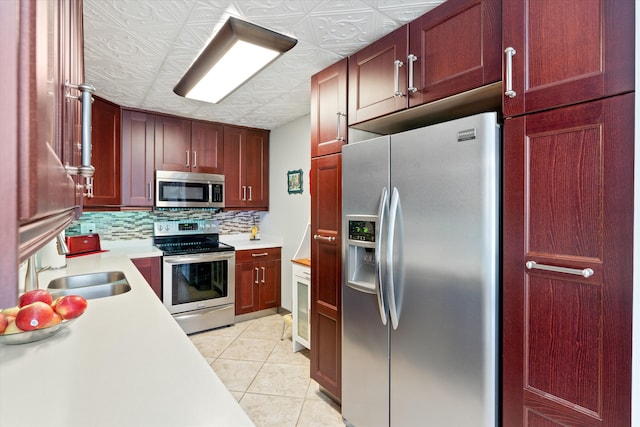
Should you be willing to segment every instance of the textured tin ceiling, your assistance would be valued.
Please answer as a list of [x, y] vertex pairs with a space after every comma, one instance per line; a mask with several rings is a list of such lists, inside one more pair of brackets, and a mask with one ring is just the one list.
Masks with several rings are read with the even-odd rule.
[[[97, 88], [96, 95], [125, 106], [201, 119], [268, 129], [273, 129], [309, 113], [310, 99], [310, 76], [435, 7], [444, 0], [134, 0], [84, 0], [84, 20], [86, 81]], [[229, 16], [234, 16], [299, 39], [296, 46], [220, 103], [215, 105], [183, 98], [173, 93], [172, 89], [205, 45]]]

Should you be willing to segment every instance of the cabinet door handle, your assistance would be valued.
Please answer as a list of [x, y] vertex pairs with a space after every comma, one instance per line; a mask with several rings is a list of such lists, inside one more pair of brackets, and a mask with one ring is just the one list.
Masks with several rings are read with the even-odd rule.
[[147, 191], [148, 195], [147, 198], [150, 202], [152, 199], [151, 188], [152, 183], [150, 182], [148, 182], [147, 185]]
[[247, 190], [246, 186], [242, 186], [243, 195], [242, 196], [242, 201], [246, 201], [246, 190]]
[[186, 162], [185, 167], [189, 167], [190, 165], [190, 153], [187, 149], [186, 154]]
[[249, 200], [247, 201], [252, 201], [252, 186], [248, 186], [249, 192]]
[[534, 261], [529, 261], [525, 263], [526, 269], [536, 269], [569, 274], [582, 276], [588, 278], [592, 276], [595, 272], [590, 268], [578, 269], [563, 267], [541, 264], [539, 264]]
[[409, 75], [408, 80], [409, 78], [408, 87], [408, 92], [414, 93], [418, 91], [417, 87], [415, 87], [414, 82], [414, 62], [416, 62], [418, 58], [418, 57], [412, 54], [408, 54], [408, 63], [409, 69], [408, 71]]
[[344, 142], [345, 140], [345, 138], [341, 136], [341, 117], [346, 117], [346, 114], [339, 112], [337, 112], [337, 133], [336, 140]]
[[399, 85], [399, 82], [400, 75], [399, 74], [399, 70], [404, 64], [403, 62], [399, 60], [395, 60], [394, 63], [394, 96], [397, 97], [401, 97], [405, 95], [399, 90], [400, 83]]
[[257, 284], [259, 284], [259, 271], [258, 267], [256, 267], [254, 268], [255, 274], [255, 279], [254, 283]]
[[516, 54], [516, 50], [512, 47], [507, 47], [504, 52], [506, 56], [505, 61], [506, 74], [505, 79], [505, 95], [509, 98], [513, 98], [516, 96], [516, 92], [514, 91], [512, 86], [513, 80], [512, 61], [512, 57]]
[[335, 236], [324, 236], [315, 234], [314, 237], [313, 235], [314, 240], [319, 240], [329, 242], [333, 242], [337, 239], [336, 238]]
[[262, 271], [262, 283], [265, 283], [266, 275], [265, 271], [265, 267], [261, 267]]
[[269, 252], [264, 252], [262, 253], [252, 253], [252, 257], [261, 257], [270, 255], [267, 253]]
[[197, 166], [197, 151], [193, 151], [193, 168], [196, 168]]

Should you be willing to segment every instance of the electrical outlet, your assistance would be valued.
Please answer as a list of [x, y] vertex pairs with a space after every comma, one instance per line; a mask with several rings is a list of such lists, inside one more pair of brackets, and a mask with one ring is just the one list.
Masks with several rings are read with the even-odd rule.
[[88, 234], [95, 233], [97, 232], [96, 228], [95, 223], [93, 223], [81, 222], [80, 226], [80, 230], [82, 234]]

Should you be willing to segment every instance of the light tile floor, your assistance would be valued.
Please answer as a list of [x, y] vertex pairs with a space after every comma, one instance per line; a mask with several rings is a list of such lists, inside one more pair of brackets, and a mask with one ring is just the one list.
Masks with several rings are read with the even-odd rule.
[[214, 371], [258, 427], [333, 427], [344, 427], [339, 406], [320, 391], [317, 383], [309, 378], [309, 351], [305, 350], [296, 353], [292, 352], [291, 327], [288, 327], [281, 341], [283, 322], [281, 315], [275, 314], [268, 316], [243, 322], [227, 327], [190, 335], [190, 339], [209, 363]]

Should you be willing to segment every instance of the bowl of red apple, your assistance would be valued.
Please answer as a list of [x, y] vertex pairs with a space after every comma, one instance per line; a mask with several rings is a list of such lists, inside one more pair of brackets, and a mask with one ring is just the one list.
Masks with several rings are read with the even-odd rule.
[[0, 309], [0, 344], [12, 345], [17, 344], [23, 344], [42, 340], [53, 336], [65, 328], [83, 314], [87, 307], [87, 301], [84, 297], [77, 295], [68, 295], [60, 296], [54, 299], [49, 291], [42, 289], [37, 289], [26, 292], [20, 296], [18, 306]]

